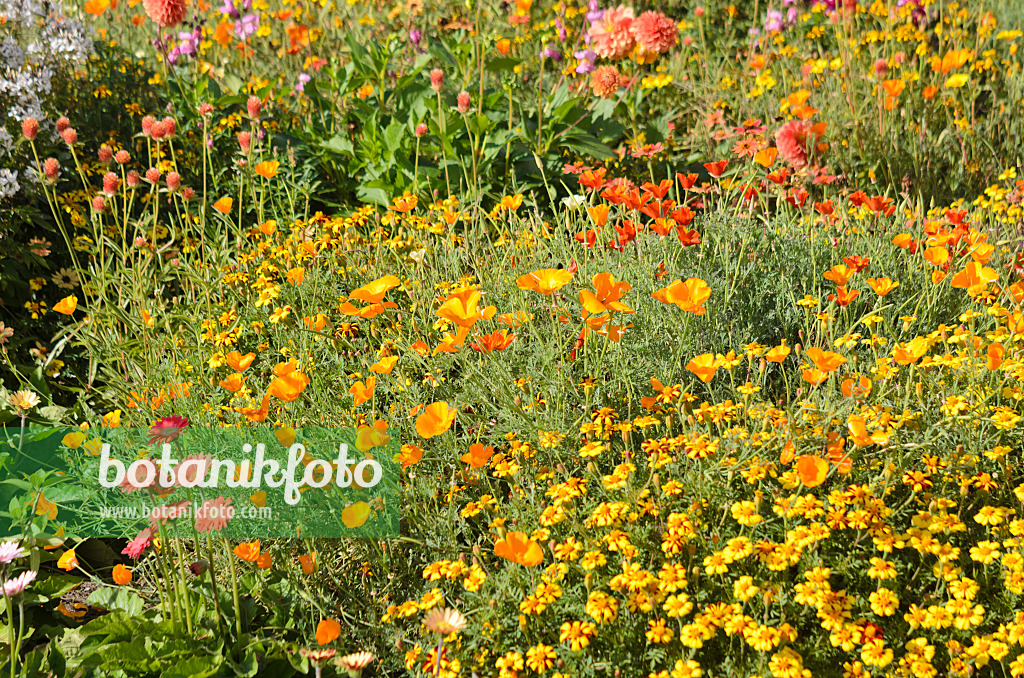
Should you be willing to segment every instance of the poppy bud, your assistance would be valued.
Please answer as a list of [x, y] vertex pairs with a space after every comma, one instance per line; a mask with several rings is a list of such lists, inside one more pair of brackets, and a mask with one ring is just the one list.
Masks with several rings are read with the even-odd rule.
[[586, 466], [586, 470], [590, 473], [596, 473], [597, 469], [595, 464], [593, 463], [595, 462], [589, 461]]
[[480, 556], [481, 554], [481, 549], [479, 544], [474, 544], [472, 551], [475, 556]]
[[760, 491], [756, 491], [754, 501], [755, 509], [759, 511], [763, 502], [764, 494]]
[[696, 545], [692, 543], [688, 545], [688, 554], [692, 559], [696, 553]]
[[969, 490], [969, 486], [965, 484], [960, 486], [960, 493], [961, 497], [967, 497]]
[[588, 593], [591, 591], [593, 580], [593, 572], [588, 572], [585, 577], [585, 581], [584, 581], [586, 589], [587, 589]]
[[923, 385], [920, 381], [915, 384], [915, 393], [920, 400], [923, 396]]
[[657, 472], [653, 476], [652, 480], [655, 487], [660, 490], [661, 489], [660, 476]]

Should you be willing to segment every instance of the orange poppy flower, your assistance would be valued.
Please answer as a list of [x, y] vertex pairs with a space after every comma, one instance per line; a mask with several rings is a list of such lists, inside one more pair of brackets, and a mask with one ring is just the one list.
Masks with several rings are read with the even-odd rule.
[[239, 372], [245, 371], [252, 363], [257, 353], [251, 352], [243, 356], [235, 350], [225, 356], [225, 360], [231, 368]]
[[269, 407], [270, 393], [268, 392], [263, 398], [260, 408], [243, 408], [237, 407], [233, 409], [247, 418], [250, 422], [262, 422], [267, 418], [269, 411]]
[[546, 296], [553, 294], [572, 279], [572, 274], [564, 269], [549, 269], [537, 270], [520, 276], [517, 281], [517, 286], [521, 289], [528, 291], [533, 291]]
[[383, 421], [376, 421], [372, 426], [362, 425], [358, 426], [355, 446], [357, 450], [364, 453], [375, 447], [385, 446], [391, 439], [387, 432], [387, 424]]
[[110, 0], [88, 0], [83, 7], [83, 11], [94, 16], [98, 16], [104, 13], [110, 5]]
[[370, 505], [364, 501], [360, 501], [346, 507], [342, 512], [342, 521], [348, 529], [354, 529], [364, 524], [367, 520], [370, 514]]
[[845, 286], [856, 272], [852, 269], [844, 264], [840, 264], [833, 267], [823, 275], [824, 278], [831, 281], [838, 286]]
[[384, 375], [390, 374], [393, 370], [398, 360], [398, 356], [387, 356], [379, 359], [377, 362], [370, 366], [370, 370], [376, 373]]
[[860, 290], [849, 290], [844, 286], [838, 286], [836, 293], [828, 295], [828, 300], [836, 302], [838, 306], [843, 307], [847, 306], [860, 295]]
[[369, 377], [366, 382], [358, 381], [351, 386], [348, 392], [354, 396], [354, 405], [357, 406], [368, 401], [372, 398], [375, 388], [376, 377]]
[[905, 88], [906, 84], [902, 79], [891, 79], [883, 82], [882, 86], [888, 96], [893, 97], [899, 96]]
[[812, 385], [818, 385], [825, 381], [828, 377], [827, 373], [825, 373], [817, 369], [812, 368], [803, 370], [802, 375], [803, 380]]
[[304, 279], [305, 269], [302, 267], [296, 267], [287, 271], [286, 276], [287, 281], [295, 286], [300, 286]]
[[927, 248], [924, 252], [924, 259], [935, 266], [943, 266], [949, 259], [949, 252], [945, 247], [937, 246]]
[[63, 553], [58, 560], [57, 565], [58, 568], [68, 571], [70, 571], [79, 566], [74, 547]]
[[827, 461], [815, 455], [804, 455], [796, 459], [796, 463], [795, 467], [802, 483], [808, 487], [815, 487], [821, 485], [826, 479], [829, 469], [829, 465]]
[[683, 282], [678, 279], [665, 288], [660, 289], [651, 294], [654, 299], [666, 304], [674, 304], [682, 310], [699, 315], [703, 315], [707, 312], [703, 305], [710, 297], [710, 288], [704, 280], [697, 278], [691, 278]]
[[848, 378], [841, 383], [841, 391], [845, 397], [851, 397], [861, 399], [865, 397], [870, 393], [872, 386], [872, 381], [867, 377], [862, 375], [856, 380], [852, 378]]
[[812, 347], [804, 352], [815, 364], [817, 368], [823, 372], [828, 373], [833, 371], [841, 365], [847, 362], [846, 358], [836, 353], [828, 351], [824, 351], [816, 347]]
[[592, 207], [588, 207], [587, 211], [596, 226], [600, 227], [604, 227], [607, 222], [610, 209], [610, 206], [606, 204], [599, 204]]
[[401, 447], [400, 453], [396, 456], [394, 460], [402, 465], [403, 470], [409, 469], [408, 467], [417, 463], [422, 459], [423, 449], [415, 445], [410, 444], [406, 444]]
[[289, 402], [296, 400], [310, 382], [310, 380], [303, 372], [296, 370], [292, 370], [283, 375], [279, 376], [273, 380], [267, 390], [267, 394], [276, 397], [282, 401]]
[[772, 348], [765, 353], [765, 358], [768, 362], [779, 363], [783, 362], [787, 356], [791, 354], [791, 349], [786, 344], [786, 340], [782, 338], [780, 345]]
[[255, 562], [260, 554], [260, 540], [257, 539], [252, 542], [243, 542], [239, 544], [234, 548], [233, 553], [245, 562]]
[[325, 645], [339, 638], [341, 633], [341, 625], [335, 620], [329, 619], [319, 621], [316, 631], [316, 640], [319, 645]]
[[422, 438], [430, 438], [438, 436], [448, 431], [454, 422], [457, 413], [456, 409], [450, 409], [447, 402], [439, 401], [427, 406], [425, 410], [416, 420], [416, 431]]
[[227, 214], [230, 213], [233, 205], [233, 198], [228, 195], [217, 200], [213, 205], [214, 209], [223, 214]]
[[1003, 345], [998, 343], [993, 343], [988, 346], [986, 351], [987, 357], [986, 365], [987, 369], [992, 371], [997, 370], [1001, 367], [1005, 353], [1005, 349]]
[[974, 261], [970, 261], [965, 268], [953, 276], [951, 283], [954, 288], [966, 289], [971, 293], [982, 290], [989, 283], [998, 279], [998, 273], [993, 269], [982, 265]]
[[386, 275], [362, 286], [354, 290], [349, 294], [349, 298], [363, 301], [369, 304], [379, 304], [387, 292], [394, 287], [400, 284], [400, 279], [393, 275]]
[[242, 375], [238, 372], [234, 372], [225, 379], [218, 382], [220, 386], [231, 392], [236, 392], [240, 390], [244, 384]]
[[507, 313], [497, 316], [498, 321], [514, 329], [532, 320], [533, 316], [523, 311], [518, 311], [514, 313]]
[[471, 347], [475, 350], [482, 353], [490, 353], [496, 351], [502, 351], [508, 348], [516, 338], [516, 334], [508, 334], [508, 331], [503, 329], [481, 336], [478, 341], [471, 344]]
[[480, 319], [488, 320], [496, 314], [496, 309], [493, 305], [483, 309], [477, 308], [483, 293], [477, 288], [468, 287], [459, 289], [448, 296], [440, 308], [436, 311], [436, 315], [453, 323], [462, 328], [470, 328]]
[[788, 464], [792, 462], [795, 456], [795, 444], [789, 439], [784, 445], [780, 455], [780, 462], [783, 464]]
[[861, 447], [867, 446], [873, 444], [883, 445], [887, 443], [890, 436], [887, 431], [879, 430], [874, 431], [869, 434], [866, 427], [866, 422], [865, 418], [859, 415], [850, 415], [847, 419], [847, 423], [850, 435], [850, 439], [856, 446]]
[[588, 313], [601, 314], [614, 311], [631, 314], [636, 311], [618, 300], [633, 287], [627, 282], [623, 281], [616, 282], [611, 273], [603, 272], [595, 275], [592, 280], [596, 293], [589, 290], [582, 290], [579, 294], [580, 303]]
[[870, 278], [866, 280], [866, 282], [878, 296], [883, 297], [885, 296], [899, 286], [900, 282], [895, 282], [888, 278]]
[[73, 314], [77, 307], [78, 298], [74, 295], [72, 295], [62, 299], [52, 307], [54, 311], [65, 315], [69, 315]]
[[494, 455], [494, 448], [490, 446], [485, 447], [479, 442], [471, 445], [468, 452], [460, 457], [460, 461], [464, 462], [474, 469], [479, 469], [486, 465]]
[[273, 161], [263, 161], [254, 166], [254, 171], [255, 173], [269, 180], [273, 178], [277, 175], [280, 163], [275, 160]]
[[495, 46], [497, 51], [503, 56], [507, 56], [510, 51], [511, 45], [511, 40], [507, 38], [502, 38], [497, 41]]
[[719, 366], [713, 353], [706, 353], [695, 357], [686, 365], [686, 369], [696, 375], [702, 382], [707, 383], [712, 380]]
[[779, 150], [775, 147], [769, 147], [757, 151], [754, 156], [754, 161], [760, 165], [766, 168], [770, 167], [775, 161]]
[[258, 569], [264, 570], [272, 568], [272, 558], [270, 553], [261, 553], [256, 560], [255, 563]]
[[300, 565], [304, 574], [309, 575], [313, 574], [318, 568], [318, 564], [316, 554], [312, 553], [313, 554], [305, 554], [298, 557]]
[[[262, 508], [266, 506], [267, 495], [266, 491], [262, 491], [255, 493], [249, 497], [254, 506]], [[250, 479], [246, 477], [245, 481], [247, 482]], [[242, 480], [241, 478], [237, 479], [241, 482]]]
[[504, 538], [497, 541], [494, 548], [495, 555], [502, 558], [527, 567], [533, 567], [543, 562], [543, 552], [540, 546], [523, 532], [509, 532]]
[[896, 345], [893, 350], [893, 357], [896, 362], [901, 365], [908, 365], [915, 362], [927, 353], [929, 346], [928, 340], [924, 337], [919, 336], [906, 343]]
[[717, 178], [723, 174], [729, 162], [728, 160], [720, 160], [720, 161], [705, 163], [703, 165], [710, 175]]
[[119, 585], [126, 585], [132, 581], [133, 575], [129, 568], [122, 564], [118, 564], [113, 567], [112, 576], [114, 582]]

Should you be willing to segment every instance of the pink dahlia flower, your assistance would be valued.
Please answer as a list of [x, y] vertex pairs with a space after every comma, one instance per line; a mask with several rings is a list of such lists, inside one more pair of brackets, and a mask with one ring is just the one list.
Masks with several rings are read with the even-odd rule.
[[187, 10], [186, 0], [143, 0], [144, 9], [147, 15], [159, 26], [163, 28], [172, 27], [180, 23], [185, 18]]
[[806, 122], [799, 120], [791, 120], [776, 132], [776, 143], [779, 153], [786, 162], [799, 169], [807, 165], [807, 150], [809, 126]]
[[631, 29], [637, 43], [644, 51], [662, 54], [666, 52], [676, 45], [678, 37], [678, 27], [676, 23], [661, 12], [647, 11], [642, 14], [632, 22]]
[[628, 56], [636, 43], [631, 28], [634, 18], [633, 10], [621, 4], [618, 8], [606, 10], [602, 18], [591, 26], [589, 33], [591, 40], [591, 48], [601, 57], [611, 59], [620, 59]]

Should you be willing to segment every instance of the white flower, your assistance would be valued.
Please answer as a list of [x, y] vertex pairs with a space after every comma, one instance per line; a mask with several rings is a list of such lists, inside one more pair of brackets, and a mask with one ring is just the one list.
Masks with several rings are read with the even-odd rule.
[[585, 204], [586, 200], [585, 196], [581, 195], [570, 195], [569, 197], [563, 198], [561, 202], [566, 208], [574, 210]]

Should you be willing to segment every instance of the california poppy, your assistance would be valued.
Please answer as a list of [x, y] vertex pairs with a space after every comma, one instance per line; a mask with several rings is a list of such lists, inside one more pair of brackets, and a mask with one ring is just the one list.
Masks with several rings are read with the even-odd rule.
[[483, 444], [478, 442], [470, 446], [469, 452], [460, 457], [460, 461], [468, 464], [471, 468], [478, 469], [486, 465], [494, 455], [494, 448], [490, 446], [485, 447]]
[[523, 532], [511, 532], [506, 534], [505, 539], [500, 539], [495, 543], [494, 551], [496, 556], [527, 567], [533, 567], [543, 562], [543, 552], [540, 546]]
[[72, 315], [76, 309], [78, 300], [76, 296], [72, 295], [62, 299], [53, 306], [53, 311], [66, 315]]
[[376, 373], [386, 375], [391, 373], [398, 360], [398, 356], [387, 356], [379, 359], [377, 362], [370, 366], [370, 370]]
[[678, 279], [665, 288], [659, 289], [652, 294], [653, 298], [663, 303], [676, 305], [681, 309], [699, 315], [703, 315], [707, 312], [703, 305], [710, 297], [710, 288], [704, 280], [697, 278], [691, 278], [683, 282]]
[[357, 450], [364, 453], [375, 447], [385, 446], [391, 439], [387, 432], [387, 423], [382, 421], [377, 421], [372, 426], [360, 425], [357, 430], [355, 446]]
[[706, 353], [695, 357], [686, 365], [686, 369], [696, 375], [702, 382], [707, 383], [712, 380], [718, 368], [718, 364], [713, 353]]
[[496, 351], [502, 351], [508, 348], [516, 338], [516, 334], [508, 334], [508, 331], [503, 329], [479, 337], [478, 341], [472, 343], [471, 348], [482, 353], [490, 353]]
[[342, 512], [342, 521], [348, 529], [354, 529], [364, 524], [367, 520], [370, 514], [370, 505], [364, 501], [360, 501], [346, 507]]
[[260, 542], [257, 538], [254, 542], [243, 542], [239, 544], [234, 548], [233, 553], [245, 562], [255, 562], [260, 554]]
[[376, 377], [369, 377], [366, 382], [358, 381], [349, 388], [349, 393], [353, 395], [354, 399], [353, 404], [357, 406], [368, 401], [372, 398], [375, 388]]
[[319, 622], [316, 631], [316, 640], [319, 645], [325, 645], [335, 640], [340, 637], [341, 629], [340, 623], [332, 619], [326, 619]]
[[116, 564], [112, 571], [112, 577], [114, 582], [119, 585], [126, 585], [132, 581], [133, 575], [129, 568], [122, 564]]
[[400, 279], [393, 275], [386, 275], [362, 286], [354, 290], [349, 294], [349, 298], [363, 301], [369, 304], [376, 304], [380, 303], [387, 292], [394, 287], [400, 284]]
[[821, 349], [816, 347], [812, 347], [804, 352], [815, 364], [818, 369], [825, 373], [829, 373], [833, 371], [843, 364], [847, 362], [847, 359], [839, 354]]
[[827, 461], [815, 455], [804, 455], [796, 459], [796, 463], [795, 467], [802, 483], [808, 487], [815, 487], [821, 485], [825, 480], [829, 470], [829, 465]]
[[239, 372], [245, 371], [252, 363], [257, 353], [250, 352], [244, 356], [240, 355], [237, 351], [229, 352], [225, 357], [225, 360], [231, 368]]
[[634, 313], [633, 309], [619, 301], [625, 293], [632, 289], [630, 283], [623, 281], [616, 282], [611, 273], [603, 272], [595, 275], [592, 280], [596, 293], [590, 290], [582, 290], [579, 294], [579, 301], [586, 311], [593, 314], [602, 314], [611, 311], [615, 311], [629, 314]]
[[215, 210], [223, 214], [227, 214], [231, 211], [233, 204], [233, 198], [226, 196], [216, 200], [213, 206]]
[[570, 281], [573, 275], [566, 270], [549, 268], [537, 270], [520, 276], [517, 281], [517, 286], [521, 289], [528, 291], [534, 291], [546, 296], [552, 294]]
[[277, 174], [280, 163], [277, 161], [263, 161], [255, 165], [253, 169], [256, 174], [267, 179], [273, 179]]
[[79, 565], [74, 548], [72, 548], [64, 552], [58, 560], [57, 565], [58, 568], [63, 569], [67, 571], [71, 571]]
[[416, 431], [422, 438], [430, 438], [438, 436], [448, 431], [451, 427], [457, 414], [457, 410], [449, 408], [448, 402], [440, 401], [427, 406], [425, 410], [416, 420]]

